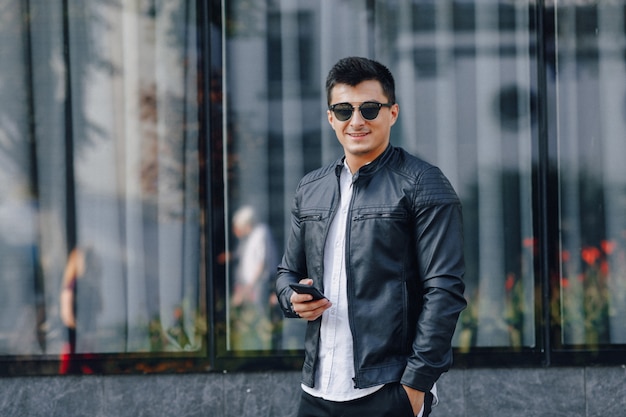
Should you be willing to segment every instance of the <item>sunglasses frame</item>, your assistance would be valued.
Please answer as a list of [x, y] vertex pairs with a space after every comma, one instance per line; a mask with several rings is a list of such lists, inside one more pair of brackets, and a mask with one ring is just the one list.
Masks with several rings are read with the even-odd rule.
[[[367, 101], [362, 103], [358, 106], [354, 106], [350, 103], [345, 102], [339, 103], [334, 104], [329, 106], [328, 109], [333, 112], [336, 118], [340, 121], [347, 121], [351, 119], [354, 113], [355, 109], [359, 109], [361, 115], [364, 119], [369, 121], [374, 120], [378, 117], [381, 107], [392, 107], [395, 103], [390, 102], [386, 103], [381, 103], [373, 101]], [[336, 109], [337, 106], [346, 106], [346, 108], [340, 110], [348, 110], [347, 106], [350, 106], [351, 110], [350, 116], [344, 119], [343, 119], [337, 114]], [[365, 109], [370, 110], [376, 109], [376, 113], [374, 117], [370, 118], [366, 117], [361, 106], [365, 105], [374, 105], [377, 107], [369, 107]]]

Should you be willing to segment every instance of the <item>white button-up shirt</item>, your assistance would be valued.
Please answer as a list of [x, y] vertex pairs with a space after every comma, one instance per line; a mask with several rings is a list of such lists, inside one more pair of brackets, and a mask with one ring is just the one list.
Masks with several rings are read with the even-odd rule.
[[352, 193], [352, 175], [346, 163], [340, 175], [340, 192], [341, 198], [340, 207], [331, 224], [324, 251], [324, 271], [323, 280], [325, 296], [332, 302], [332, 307], [323, 313], [321, 327], [318, 366], [315, 387], [302, 386], [303, 390], [313, 396], [319, 397], [332, 401], [347, 401], [366, 396], [380, 389], [383, 385], [362, 389], [354, 388], [354, 378], [353, 341], [349, 323], [345, 251], [346, 224]]

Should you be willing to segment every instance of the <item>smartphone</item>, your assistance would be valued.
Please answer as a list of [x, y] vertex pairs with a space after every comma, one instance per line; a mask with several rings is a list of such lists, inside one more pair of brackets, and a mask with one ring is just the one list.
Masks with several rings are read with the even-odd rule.
[[317, 288], [310, 285], [295, 283], [289, 285], [296, 293], [301, 294], [309, 294], [313, 296], [313, 300], [317, 300], [326, 298]]

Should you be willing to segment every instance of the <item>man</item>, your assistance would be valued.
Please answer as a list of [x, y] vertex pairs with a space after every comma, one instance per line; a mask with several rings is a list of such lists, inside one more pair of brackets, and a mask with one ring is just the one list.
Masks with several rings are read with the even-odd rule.
[[[291, 229], [283, 258], [278, 268], [277, 292], [284, 315], [307, 320], [302, 386], [303, 391], [298, 416], [426, 416], [430, 413], [435, 381], [450, 367], [452, 360], [451, 340], [459, 314], [465, 307], [463, 276], [464, 272], [461, 206], [458, 197], [439, 169], [390, 144], [390, 132], [399, 115], [393, 78], [388, 69], [376, 61], [353, 57], [340, 60], [330, 71], [326, 83], [329, 122], [344, 150], [344, 158], [306, 175], [297, 188], [291, 215]], [[314, 301], [311, 295], [295, 293], [289, 285], [298, 282], [315, 286], [327, 297]]]
[[278, 257], [271, 231], [267, 225], [257, 220], [254, 208], [246, 205], [238, 209], [233, 216], [232, 225], [234, 233], [238, 240], [238, 246], [233, 260], [237, 262], [234, 274], [234, 290], [231, 298], [233, 334], [232, 343], [235, 350], [265, 350], [277, 347], [274, 333], [278, 324], [274, 313], [276, 309], [276, 296], [272, 290], [272, 278]]

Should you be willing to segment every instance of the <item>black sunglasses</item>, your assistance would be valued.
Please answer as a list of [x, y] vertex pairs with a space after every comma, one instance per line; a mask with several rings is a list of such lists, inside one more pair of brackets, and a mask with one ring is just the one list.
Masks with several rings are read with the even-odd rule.
[[[360, 106], [356, 106], [359, 110], [363, 118], [367, 120], [374, 120], [378, 115], [381, 107], [390, 107], [394, 104], [392, 103], [364, 102]], [[336, 118], [340, 121], [347, 121], [352, 117], [355, 107], [349, 103], [338, 103], [329, 106], [329, 110], [333, 111]]]

